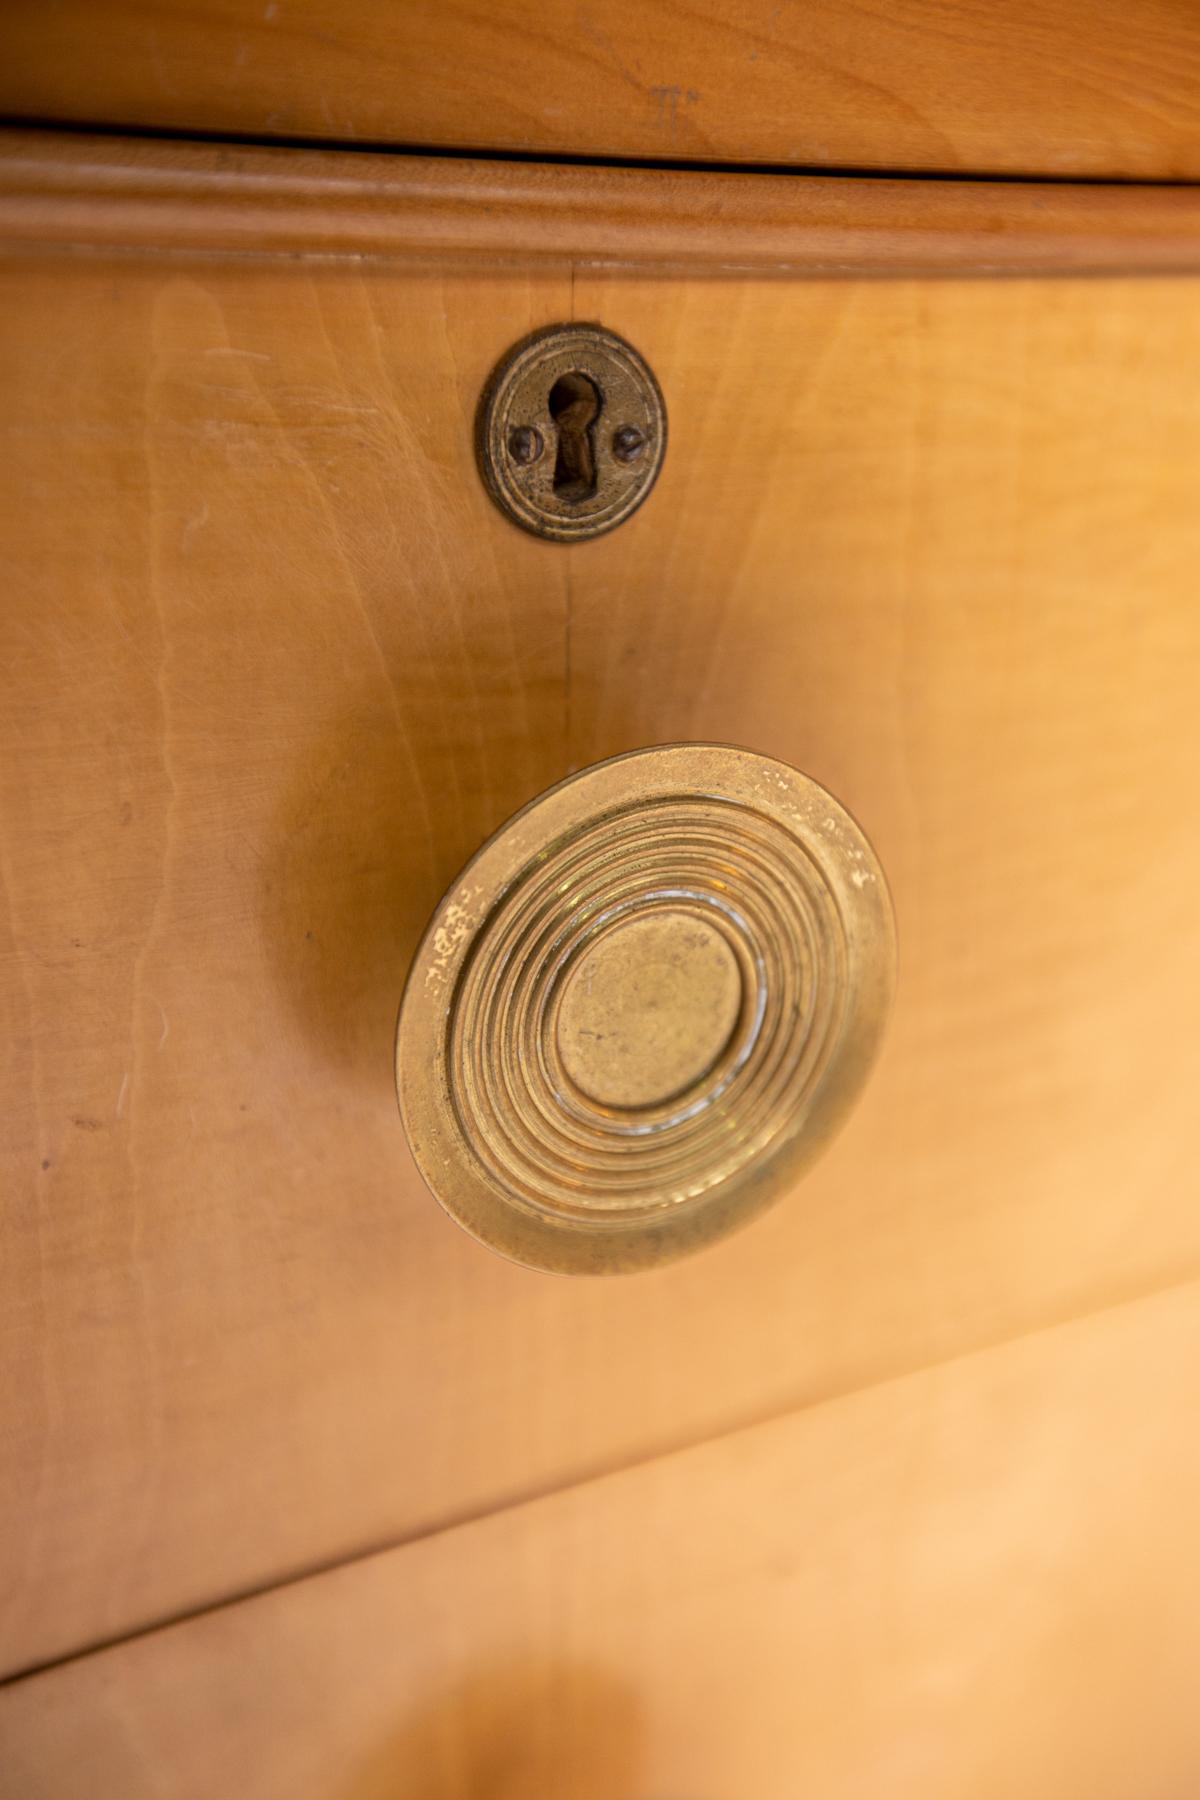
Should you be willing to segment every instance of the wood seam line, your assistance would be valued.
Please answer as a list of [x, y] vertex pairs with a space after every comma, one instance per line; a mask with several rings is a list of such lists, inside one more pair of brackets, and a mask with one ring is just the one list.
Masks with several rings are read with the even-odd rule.
[[959, 181], [982, 184], [1060, 187], [1110, 185], [1190, 188], [1200, 186], [1200, 177], [1184, 175], [1131, 175], [1118, 170], [1103, 173], [1020, 171], [952, 166], [784, 161], [751, 157], [715, 158], [579, 151], [431, 142], [369, 136], [352, 138], [248, 129], [124, 122], [101, 118], [59, 117], [14, 109], [0, 113], [0, 130], [62, 137], [78, 136], [188, 145], [302, 150], [317, 152], [468, 161], [484, 163], [635, 170], [655, 172], [760, 175], [871, 180]]

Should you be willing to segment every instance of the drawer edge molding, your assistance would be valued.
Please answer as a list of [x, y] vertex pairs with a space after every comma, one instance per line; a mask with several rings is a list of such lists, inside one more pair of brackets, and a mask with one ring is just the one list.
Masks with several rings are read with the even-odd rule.
[[0, 130], [0, 243], [9, 251], [24, 247], [284, 257], [399, 259], [643, 268], [713, 275], [753, 272], [821, 276], [1013, 276], [1189, 273], [1200, 270], [1200, 187], [1164, 184], [1070, 183], [719, 173], [187, 142], [19, 129]]

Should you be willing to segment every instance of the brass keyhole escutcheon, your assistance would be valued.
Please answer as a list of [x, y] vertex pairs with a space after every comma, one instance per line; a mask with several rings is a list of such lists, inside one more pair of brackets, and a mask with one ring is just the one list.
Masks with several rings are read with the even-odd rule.
[[488, 493], [511, 521], [540, 537], [558, 541], [579, 541], [600, 535], [626, 520], [644, 502], [658, 477], [666, 447], [667, 423], [662, 393], [646, 362], [629, 343], [598, 325], [564, 325], [542, 329], [513, 348], [502, 360], [485, 387], [477, 421], [477, 458]]
[[826, 1146], [857, 1100], [880, 1044], [895, 978], [893, 909], [882, 870], [861, 828], [820, 785], [784, 764], [727, 745], [683, 744], [632, 753], [583, 771], [532, 802], [478, 852], [436, 911], [411, 967], [398, 1025], [396, 1071], [402, 1117], [420, 1171], [445, 1209], [484, 1243], [525, 1264], [553, 1271], [607, 1273], [653, 1266], [717, 1239], [777, 1200]]

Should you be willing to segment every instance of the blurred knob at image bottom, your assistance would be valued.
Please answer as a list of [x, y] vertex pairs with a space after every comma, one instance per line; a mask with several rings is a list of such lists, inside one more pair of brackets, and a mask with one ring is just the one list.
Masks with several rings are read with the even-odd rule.
[[395, 1066], [401, 1113], [417, 1166], [440, 1204], [481, 1242], [530, 1267], [567, 1273], [617, 1273], [657, 1265], [715, 1240], [773, 1203], [829, 1142], [860, 1094], [880, 1044], [894, 987], [896, 956], [892, 905], [881, 866], [861, 828], [819, 784], [788, 766], [739, 747], [679, 743], [635, 752], [584, 769], [531, 802], [481, 847], [437, 908], [413, 960], [400, 1011]]

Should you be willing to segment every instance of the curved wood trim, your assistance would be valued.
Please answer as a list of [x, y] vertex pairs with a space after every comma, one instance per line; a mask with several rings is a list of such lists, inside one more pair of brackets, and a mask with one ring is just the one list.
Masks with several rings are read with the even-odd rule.
[[1200, 269], [1200, 188], [1182, 186], [1034, 183], [710, 173], [204, 144], [12, 130], [0, 132], [0, 238], [5, 244], [294, 256], [449, 259], [647, 267], [711, 274], [748, 271], [832, 275], [1006, 275], [1188, 272]]

